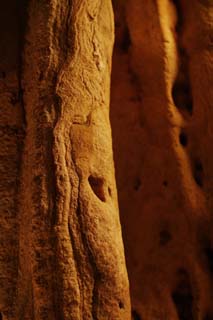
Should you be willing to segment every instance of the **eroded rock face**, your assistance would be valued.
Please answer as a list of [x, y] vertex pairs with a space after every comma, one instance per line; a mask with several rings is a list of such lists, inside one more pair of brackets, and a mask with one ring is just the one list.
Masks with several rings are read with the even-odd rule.
[[[53, 0], [47, 1], [8, 1], [3, 4], [0, 13], [0, 170], [1, 175], [0, 188], [0, 319], [8, 320], [27, 319], [55, 319], [130, 320], [129, 290], [118, 213], [109, 116], [109, 93], [113, 39], [113, 15], [110, 1]], [[121, 217], [132, 300], [132, 319], [137, 320], [144, 319], [209, 320], [213, 318], [212, 297], [213, 250], [212, 243], [213, 155], [211, 151], [213, 126], [212, 103], [212, 21], [213, 9], [211, 1], [163, 0], [150, 1], [134, 0], [114, 0], [116, 35], [112, 72], [111, 99], [111, 121]]]
[[199, 319], [213, 319], [212, 261], [213, 257], [212, 236], [212, 218], [213, 154], [211, 150], [213, 141], [212, 135], [213, 117], [211, 105], [213, 91], [211, 87], [212, 79], [212, 23], [213, 7], [211, 1], [170, 1], [166, 0], [152, 1], [130, 0], [125, 1], [114, 0], [116, 36], [112, 72], [111, 107], [111, 119], [118, 191], [126, 258], [129, 276], [133, 319], [178, 319], [182, 320]]
[[[23, 3], [8, 0], [3, 6], [5, 14], [1, 30], [0, 72], [1, 78], [1, 113], [0, 126], [2, 142], [1, 147], [1, 182], [2, 202], [0, 242], [1, 261], [0, 282], [1, 287], [0, 302], [1, 319], [74, 319], [103, 319], [130, 319], [129, 290], [118, 212], [109, 117], [109, 89], [111, 66], [111, 59], [114, 34], [112, 9], [110, 1], [33, 1], [29, 1], [25, 17], [16, 18], [17, 7], [22, 14]], [[25, 32], [20, 29], [21, 21], [24, 21]], [[7, 21], [13, 21], [10, 26]]]

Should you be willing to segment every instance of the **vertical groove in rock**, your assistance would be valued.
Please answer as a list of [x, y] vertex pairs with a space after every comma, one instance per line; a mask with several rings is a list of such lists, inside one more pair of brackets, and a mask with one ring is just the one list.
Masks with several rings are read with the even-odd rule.
[[[210, 160], [211, 156], [207, 150], [211, 144], [212, 130], [210, 100], [212, 96], [210, 85], [212, 77], [212, 62], [210, 51], [211, 44], [210, 33], [212, 29], [209, 24], [212, 7], [210, 3], [196, 2], [159, 0], [150, 2], [137, 0], [125, 2], [114, 0], [116, 35], [112, 74], [111, 107], [111, 117], [117, 184], [126, 258], [130, 282], [133, 318], [141, 317], [145, 319], [204, 319], [206, 314], [211, 314], [212, 287], [210, 278], [212, 243], [211, 231], [212, 227], [212, 180]], [[177, 283], [176, 274], [180, 268], [190, 275], [187, 286], [183, 288]], [[208, 238], [208, 245], [200, 244], [200, 234]]]
[[178, 59], [178, 70], [177, 74], [172, 90], [172, 95], [175, 106], [180, 110], [184, 111], [190, 115], [192, 115], [193, 109], [193, 105], [189, 75], [189, 58], [187, 53], [185, 49], [182, 44], [182, 40], [181, 37], [184, 31], [184, 15], [181, 2], [180, 0], [173, 1], [175, 7], [176, 13], [176, 17], [175, 34], [177, 47]]
[[177, 273], [177, 283], [175, 288], [172, 293], [172, 298], [174, 303], [177, 310], [177, 313], [180, 320], [192, 320], [196, 318], [193, 315], [193, 305], [194, 299], [190, 282], [190, 279], [188, 274], [184, 269], [180, 269]]

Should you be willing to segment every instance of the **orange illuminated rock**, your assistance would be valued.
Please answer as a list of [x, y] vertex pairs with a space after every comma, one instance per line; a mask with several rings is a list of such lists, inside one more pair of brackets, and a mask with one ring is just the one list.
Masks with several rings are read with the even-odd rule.
[[0, 151], [1, 186], [0, 247], [0, 310], [2, 319], [52, 319], [74, 320], [81, 319], [101, 320], [110, 319], [130, 319], [129, 293], [118, 211], [112, 151], [111, 134], [109, 119], [109, 93], [112, 47], [114, 38], [113, 17], [110, 1], [60, 1], [56, 0], [44, 1], [29, 1], [27, 9], [23, 2], [9, 0], [3, 4], [1, 24], [0, 75], [1, 108], [0, 129], [2, 141]]
[[114, 0], [116, 35], [112, 72], [111, 107], [111, 116], [116, 174], [121, 220], [122, 225], [132, 304], [132, 316], [134, 320], [146, 319], [172, 320], [213, 319], [212, 288], [213, 254], [212, 231], [213, 167], [212, 136], [213, 120], [212, 102], [213, 98], [212, 82], [213, 68], [212, 43], [212, 24], [213, 6], [212, 1], [163, 0], [153, 1], [131, 0], [126, 1]]

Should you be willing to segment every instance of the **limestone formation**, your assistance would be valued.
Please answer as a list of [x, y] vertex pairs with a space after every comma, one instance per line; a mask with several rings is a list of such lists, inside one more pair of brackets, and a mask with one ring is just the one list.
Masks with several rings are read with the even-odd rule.
[[109, 94], [112, 50], [114, 35], [112, 7], [110, 1], [53, 0], [45, 1], [30, 0], [26, 2], [9, 0], [2, 3], [0, 25], [0, 101], [1, 105], [0, 130], [1, 143], [0, 154], [1, 185], [0, 248], [0, 318], [6, 320], [43, 320], [81, 320], [130, 319], [129, 289], [119, 220], [112, 151], [111, 134], [109, 119]]
[[[213, 61], [212, 51], [213, 5], [212, 0], [112, 0], [43, 0], [2, 0], [0, 15], [0, 308], [0, 320], [213, 320], [213, 314], [213, 151], [213, 93], [212, 89]], [[128, 274], [126, 270], [118, 208], [118, 199]], [[114, 47], [113, 62], [111, 66], [113, 43]]]
[[136, 320], [202, 320], [213, 319], [213, 237], [213, 223], [212, 219], [213, 205], [213, 113], [212, 109], [213, 93], [212, 87], [213, 61], [212, 50], [213, 2], [201, 0], [159, 0], [153, 1], [131, 0], [114, 0], [116, 36], [112, 69], [111, 114], [115, 163], [121, 221], [122, 225], [132, 304], [132, 317]]

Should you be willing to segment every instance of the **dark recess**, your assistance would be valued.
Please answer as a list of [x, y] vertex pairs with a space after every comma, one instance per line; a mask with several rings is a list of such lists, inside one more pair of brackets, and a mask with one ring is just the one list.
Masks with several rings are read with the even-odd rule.
[[103, 178], [95, 177], [91, 175], [92, 176], [89, 176], [88, 180], [91, 187], [96, 196], [103, 202], [107, 201], [106, 200], [106, 199], [104, 191], [104, 182]]
[[132, 316], [133, 320], [142, 320], [142, 319], [136, 310], [132, 310]]
[[[193, 103], [191, 94], [191, 90], [188, 76], [185, 73], [185, 78], [184, 80], [182, 74], [181, 76], [182, 70], [179, 70], [179, 75], [178, 75], [176, 80], [172, 89], [172, 95], [175, 106], [179, 109], [183, 111], [186, 110], [189, 115], [192, 115], [193, 111]], [[185, 70], [184, 73], [186, 72]]]
[[123, 36], [121, 44], [121, 48], [123, 52], [127, 53], [129, 49], [129, 48], [131, 45], [131, 40], [128, 27], [126, 25], [123, 33]]
[[108, 187], [108, 193], [111, 198], [112, 195], [112, 191], [110, 187]]
[[193, 109], [193, 101], [191, 92], [191, 88], [189, 75], [188, 64], [188, 57], [187, 53], [183, 47], [181, 42], [182, 34], [184, 23], [184, 19], [181, 6], [181, 2], [178, 0], [172, 0], [176, 8], [177, 16], [177, 21], [175, 29], [176, 29], [177, 40], [177, 44], [179, 55], [179, 67], [178, 74], [172, 89], [172, 95], [174, 103], [178, 109], [187, 111], [188, 114], [192, 115]]
[[177, 21], [176, 26], [175, 28], [177, 33], [181, 33], [183, 25], [183, 18], [181, 5], [180, 0], [173, 0], [173, 2], [176, 8], [177, 14]]
[[195, 161], [194, 159], [194, 178], [198, 186], [202, 187], [203, 185], [204, 172], [203, 171], [203, 166], [201, 162], [201, 161], [196, 159]]
[[193, 298], [189, 277], [187, 271], [182, 268], [178, 270], [177, 274], [178, 278], [178, 282], [176, 288], [173, 292], [172, 294], [172, 298], [177, 310], [178, 315], [180, 320], [194, 320], [193, 313]]
[[179, 136], [179, 140], [181, 145], [184, 147], [186, 147], [188, 143], [188, 138], [185, 132], [181, 132]]

